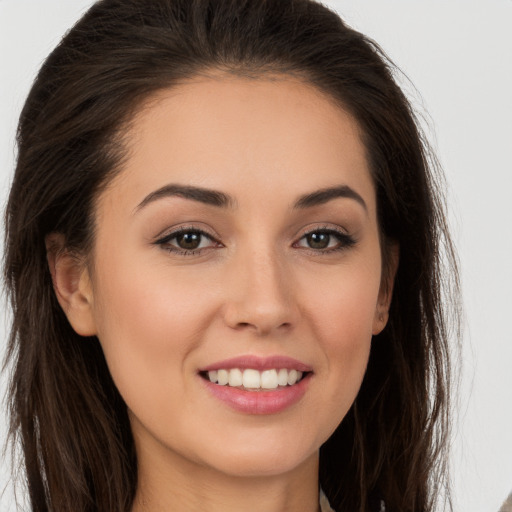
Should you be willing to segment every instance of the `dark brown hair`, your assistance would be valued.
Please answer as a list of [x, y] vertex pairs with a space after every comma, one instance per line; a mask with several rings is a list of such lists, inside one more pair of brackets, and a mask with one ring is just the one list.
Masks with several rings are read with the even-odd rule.
[[[125, 405], [109, 373], [97, 338], [82, 338], [73, 331], [56, 299], [46, 259], [45, 236], [53, 231], [64, 234], [68, 248], [87, 254], [94, 245], [94, 206], [96, 197], [121, 168], [126, 151], [122, 136], [138, 107], [155, 92], [210, 70], [256, 78], [271, 74], [292, 74], [318, 88], [349, 111], [360, 124], [377, 193], [378, 213], [385, 261], [387, 243], [397, 241], [401, 250], [388, 326], [372, 345], [367, 372], [359, 394], [348, 415], [320, 451], [320, 482], [334, 509], [363, 512], [382, 499], [390, 512], [431, 511], [446, 482], [446, 449], [450, 377], [447, 315], [442, 301], [457, 291], [457, 273], [445, 222], [440, 190], [432, 173], [437, 168], [418, 127], [412, 108], [393, 78], [396, 71], [377, 44], [344, 24], [334, 12], [311, 0], [104, 0], [97, 2], [71, 30], [43, 64], [22, 111], [18, 132], [18, 160], [6, 214], [5, 278], [14, 314], [7, 359], [13, 370], [9, 393], [11, 441], [21, 443], [31, 503], [34, 511], [73, 512], [127, 512], [131, 508], [137, 482], [137, 461]], [[443, 256], [452, 274], [442, 272]]]

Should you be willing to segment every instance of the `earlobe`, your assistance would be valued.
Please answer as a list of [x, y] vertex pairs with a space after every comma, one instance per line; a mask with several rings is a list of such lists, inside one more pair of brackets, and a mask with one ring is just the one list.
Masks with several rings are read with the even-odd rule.
[[82, 260], [66, 248], [64, 236], [58, 233], [50, 233], [46, 238], [47, 259], [55, 293], [58, 301], [72, 327], [81, 336], [91, 336], [96, 334], [96, 329], [93, 312], [93, 293], [88, 271]]
[[381, 306], [378, 306], [376, 310], [373, 323], [372, 334], [373, 336], [380, 334], [387, 324], [389, 317], [389, 312], [380, 310]]
[[383, 278], [381, 283], [378, 301], [376, 308], [373, 324], [372, 334], [375, 335], [380, 334], [387, 324], [389, 317], [389, 310], [391, 303], [393, 291], [399, 260], [399, 247], [398, 243], [392, 243], [387, 250], [387, 259], [386, 266], [383, 271]]

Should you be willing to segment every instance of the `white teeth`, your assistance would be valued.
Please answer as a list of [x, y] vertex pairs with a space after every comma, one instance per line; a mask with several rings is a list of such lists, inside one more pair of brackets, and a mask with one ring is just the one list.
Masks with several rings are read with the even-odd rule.
[[292, 385], [296, 383], [297, 379], [297, 370], [293, 369], [288, 372], [288, 377], [287, 381], [288, 385]]
[[285, 369], [271, 369], [260, 372], [254, 369], [246, 369], [242, 371], [237, 368], [228, 370], [223, 369], [208, 371], [208, 378], [212, 383], [216, 383], [220, 385], [228, 385], [231, 387], [243, 387], [247, 389], [276, 389], [280, 386], [291, 386], [302, 380], [303, 372], [293, 369], [289, 370]]
[[218, 381], [217, 381], [219, 385], [227, 385], [229, 381], [229, 374], [227, 370], [218, 370]]
[[229, 378], [228, 385], [232, 387], [237, 387], [242, 385], [243, 381], [243, 376], [242, 372], [238, 369], [233, 369], [229, 371]]
[[252, 369], [246, 369], [243, 373], [243, 385], [245, 388], [252, 389], [260, 388], [261, 381], [260, 372], [256, 370]]
[[277, 375], [278, 383], [278, 385], [282, 386], [286, 386], [288, 383], [288, 371], [285, 369], [280, 369]]
[[266, 389], [276, 389], [278, 386], [277, 371], [273, 369], [274, 370], [267, 370], [262, 372], [261, 375], [261, 388]]

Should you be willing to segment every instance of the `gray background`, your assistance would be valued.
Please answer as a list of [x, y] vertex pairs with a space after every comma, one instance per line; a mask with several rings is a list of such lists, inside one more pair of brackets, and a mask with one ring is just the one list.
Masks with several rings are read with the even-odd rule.
[[[456, 511], [475, 512], [496, 511], [512, 488], [512, 337], [510, 323], [512, 308], [512, 0], [332, 0], [325, 3], [333, 7], [353, 26], [376, 40], [405, 72], [420, 93], [406, 84], [416, 106], [426, 116], [426, 127], [447, 174], [450, 222], [460, 257], [465, 307], [463, 367], [454, 436], [452, 462]], [[38, 67], [63, 34], [92, 2], [87, 0], [0, 0], [0, 202], [4, 204], [12, 172], [15, 154], [14, 136], [17, 117]], [[8, 478], [9, 462], [2, 459], [0, 467], [0, 511], [16, 511]], [[0, 354], [4, 352], [8, 315], [7, 311], [0, 318]], [[5, 440], [5, 419], [0, 413], [0, 441]], [[0, 391], [5, 392], [4, 376], [0, 383]], [[21, 505], [18, 510], [29, 510]]]

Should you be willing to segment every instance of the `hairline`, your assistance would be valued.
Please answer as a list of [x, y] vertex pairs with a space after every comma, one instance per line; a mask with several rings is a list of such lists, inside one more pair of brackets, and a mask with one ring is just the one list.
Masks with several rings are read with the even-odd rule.
[[[331, 90], [316, 83], [311, 73], [304, 69], [268, 63], [255, 64], [251, 65], [235, 62], [231, 64], [197, 66], [197, 69], [190, 71], [188, 76], [140, 95], [125, 110], [125, 115], [106, 143], [107, 146], [112, 144], [120, 146], [114, 166], [99, 184], [92, 197], [90, 216], [92, 220], [85, 250], [78, 251], [90, 276], [93, 277], [95, 272], [94, 258], [97, 227], [97, 215], [100, 198], [105, 190], [113, 186], [123, 175], [123, 165], [130, 156], [137, 136], [133, 127], [145, 112], [157, 106], [176, 90], [203, 81], [245, 80], [249, 82], [293, 82], [303, 85], [325, 100], [335, 108], [340, 110], [353, 120], [364, 151], [365, 159], [376, 194], [377, 186], [374, 167], [368, 143], [369, 134], [365, 131], [359, 118], [340, 97], [336, 97]], [[387, 281], [389, 270], [390, 242], [383, 231], [377, 208], [377, 224], [381, 257], [381, 283]]]

